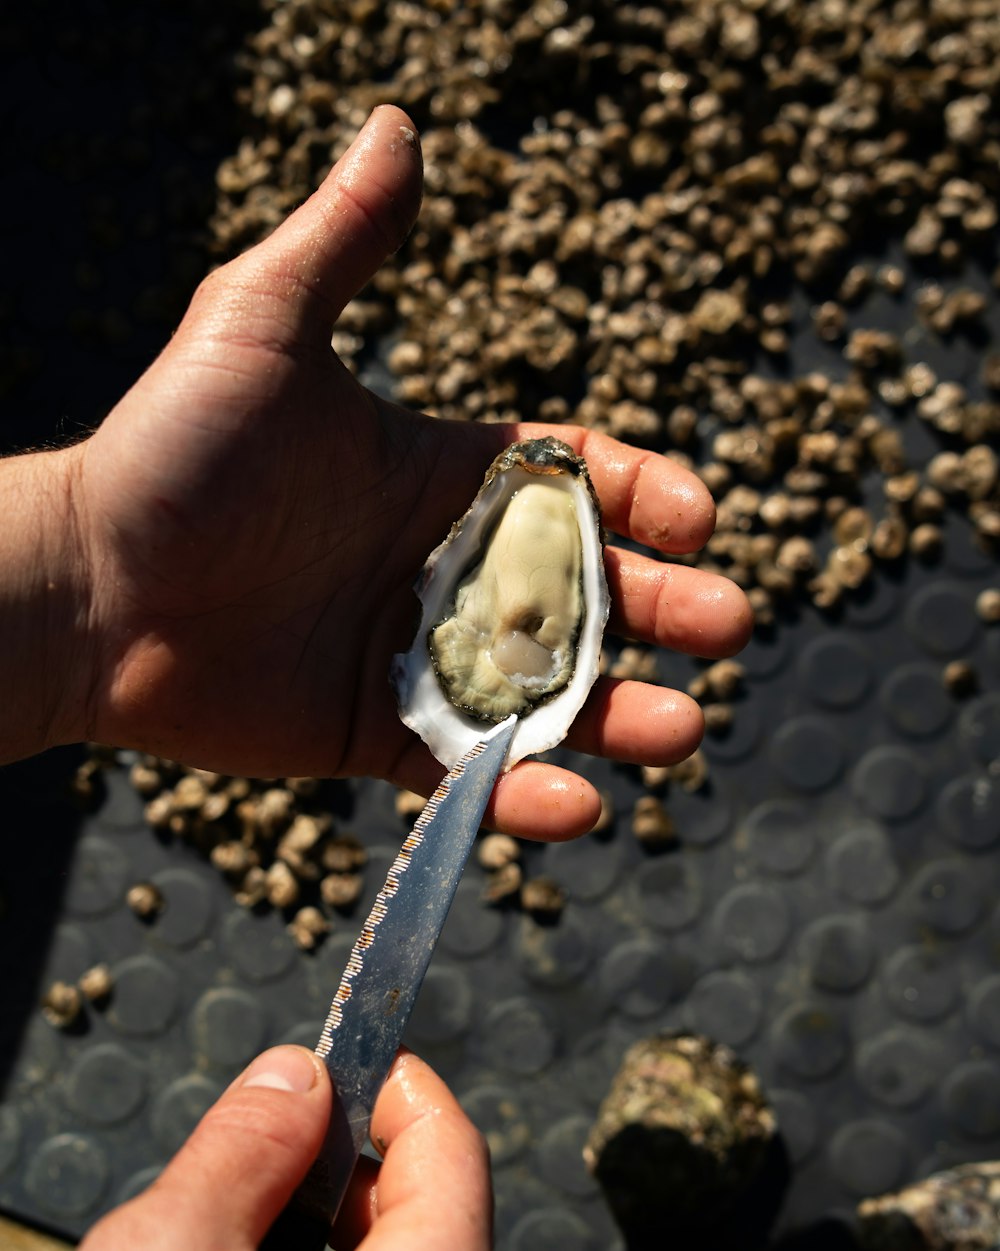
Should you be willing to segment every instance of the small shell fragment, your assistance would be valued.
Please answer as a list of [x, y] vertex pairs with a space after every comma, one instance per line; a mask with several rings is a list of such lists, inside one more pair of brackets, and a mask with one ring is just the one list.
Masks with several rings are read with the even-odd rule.
[[56, 1028], [65, 1029], [73, 1025], [79, 1017], [82, 1009], [82, 1000], [80, 992], [74, 985], [61, 981], [55, 981], [49, 987], [42, 1001], [42, 1013], [46, 1020]]
[[520, 892], [523, 880], [523, 872], [521, 866], [515, 862], [511, 862], [491, 874], [483, 890], [482, 895], [483, 902], [489, 904], [501, 904], [517, 896]]
[[632, 830], [636, 839], [649, 849], [661, 849], [677, 842], [677, 835], [674, 823], [658, 798], [652, 794], [638, 797], [633, 811], [632, 822]]
[[367, 863], [368, 855], [361, 843], [351, 834], [342, 834], [328, 842], [323, 849], [321, 858], [324, 869], [332, 873], [351, 873], [363, 867]]
[[550, 878], [542, 876], [524, 882], [521, 888], [520, 899], [522, 908], [539, 920], [554, 920], [561, 914], [566, 904], [567, 891]]
[[339, 910], [348, 910], [356, 904], [363, 891], [363, 879], [359, 874], [336, 872], [325, 876], [320, 883], [320, 894], [325, 904]]
[[975, 606], [977, 614], [982, 621], [989, 624], [1000, 622], [1000, 588], [990, 587], [980, 592], [975, 601]]
[[267, 890], [268, 884], [267, 873], [261, 866], [252, 866], [246, 871], [234, 896], [236, 903], [243, 907], [252, 908], [263, 902], [267, 897]]
[[210, 851], [210, 858], [213, 865], [222, 872], [235, 876], [241, 876], [258, 861], [256, 854], [242, 842], [237, 840], [230, 840], [219, 843]]
[[305, 906], [298, 911], [287, 926], [287, 930], [299, 948], [306, 951], [313, 950], [330, 929], [330, 925], [319, 909], [313, 906]]
[[713, 703], [704, 705], [703, 712], [706, 730], [710, 734], [717, 737], [723, 736], [728, 733], [732, 726], [734, 718], [734, 714], [731, 705], [724, 703]]
[[133, 885], [126, 894], [126, 902], [130, 909], [139, 917], [144, 920], [150, 920], [161, 912], [165, 904], [164, 898], [158, 887], [150, 882], [140, 882]]
[[266, 870], [266, 897], [275, 908], [288, 908], [297, 902], [300, 892], [300, 887], [290, 867], [283, 860], [277, 860]]
[[684, 760], [670, 767], [670, 777], [672, 782], [676, 782], [685, 792], [694, 793], [701, 789], [708, 780], [709, 768], [707, 759], [703, 751], [699, 748]]
[[92, 1003], [101, 1004], [109, 998], [113, 987], [113, 980], [111, 971], [107, 964], [102, 963], [93, 966], [84, 972], [78, 980], [78, 988], [85, 998]]
[[500, 833], [487, 834], [480, 840], [477, 850], [477, 858], [479, 863], [483, 868], [491, 871], [501, 869], [507, 865], [516, 862], [520, 856], [520, 848], [516, 840], [508, 835]]
[[942, 680], [947, 690], [958, 698], [971, 694], [977, 689], [978, 681], [976, 671], [967, 660], [957, 659], [947, 663], [942, 674]]

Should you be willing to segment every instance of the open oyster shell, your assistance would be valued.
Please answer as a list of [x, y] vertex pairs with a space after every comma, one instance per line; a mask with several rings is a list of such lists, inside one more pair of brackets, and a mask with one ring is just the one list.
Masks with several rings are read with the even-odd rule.
[[390, 671], [403, 722], [419, 734], [439, 761], [450, 768], [496, 723], [515, 712], [519, 720], [504, 767], [561, 743], [597, 677], [602, 639], [610, 604], [604, 569], [599, 507], [583, 460], [553, 437], [513, 444], [494, 460], [471, 507], [428, 558], [416, 587], [423, 611], [411, 651], [394, 657]]

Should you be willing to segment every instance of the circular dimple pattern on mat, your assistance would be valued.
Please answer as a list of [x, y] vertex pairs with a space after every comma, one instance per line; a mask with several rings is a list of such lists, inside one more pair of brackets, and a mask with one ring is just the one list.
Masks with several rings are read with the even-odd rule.
[[824, 719], [808, 716], [790, 718], [776, 730], [770, 740], [770, 761], [778, 776], [790, 787], [799, 792], [814, 793], [825, 789], [839, 777], [844, 766], [844, 746], [839, 736]]
[[913, 905], [920, 920], [937, 932], [946, 935], [957, 935], [966, 931], [978, 921], [984, 909], [984, 900], [973, 867], [957, 861], [939, 861], [924, 867], [916, 876], [912, 886]]
[[156, 936], [158, 941], [180, 948], [188, 947], [203, 938], [209, 932], [214, 920], [214, 903], [207, 885], [193, 872], [183, 869], [172, 869], [155, 875], [154, 882], [164, 898], [164, 910], [157, 919]]
[[17, 1162], [21, 1150], [22, 1134], [21, 1119], [15, 1107], [4, 1105], [0, 1107], [0, 1175], [5, 1174]]
[[945, 1114], [956, 1127], [973, 1138], [988, 1138], [1000, 1132], [1000, 1070], [993, 1061], [975, 1060], [962, 1064], [951, 1073], [942, 1087], [941, 1098]]
[[817, 1131], [816, 1118], [812, 1103], [796, 1091], [777, 1089], [769, 1092], [769, 1101], [775, 1113], [779, 1132], [793, 1164], [802, 1164], [814, 1153], [817, 1143]]
[[462, 971], [446, 966], [432, 966], [428, 971], [407, 1027], [412, 1037], [421, 1043], [430, 1044], [444, 1043], [461, 1037], [470, 1026], [473, 1002], [472, 991], [467, 977]]
[[529, 999], [519, 998], [496, 1004], [486, 1016], [483, 1026], [483, 1050], [488, 1061], [502, 1071], [522, 1075], [539, 1073], [554, 1059], [557, 1043], [556, 1035], [542, 1009]]
[[731, 725], [724, 733], [707, 735], [703, 741], [702, 748], [710, 760], [736, 762], [745, 759], [755, 752], [762, 739], [762, 729], [759, 710], [751, 703], [741, 703]]
[[825, 635], [811, 641], [803, 651], [798, 663], [799, 678], [805, 692], [812, 700], [830, 708], [845, 709], [855, 706], [864, 699], [872, 685], [872, 666], [867, 650], [855, 640], [834, 635]]
[[475, 1089], [462, 1097], [460, 1101], [466, 1113], [487, 1140], [493, 1165], [498, 1168], [515, 1159], [523, 1153], [532, 1141], [532, 1130], [524, 1108], [518, 1098], [504, 1087], [490, 1085]]
[[148, 1188], [159, 1176], [163, 1169], [152, 1167], [140, 1170], [128, 1177], [114, 1197], [114, 1202], [116, 1206], [124, 1203], [137, 1196]]
[[578, 1197], [596, 1194], [597, 1184], [587, 1171], [583, 1159], [583, 1149], [592, 1123], [589, 1117], [571, 1116], [550, 1127], [543, 1136], [539, 1145], [537, 1156], [543, 1178], [561, 1192]]
[[844, 1126], [835, 1134], [830, 1144], [830, 1159], [837, 1176], [846, 1189], [858, 1197], [878, 1194], [895, 1188], [903, 1178], [908, 1162], [908, 1150], [906, 1140], [900, 1131], [888, 1124], [875, 1120], [861, 1120]]
[[87, 835], [81, 840], [74, 856], [70, 878], [65, 897], [65, 907], [70, 914], [82, 917], [93, 917], [107, 912], [123, 904], [127, 887], [128, 860], [118, 847], [100, 835]]
[[724, 797], [714, 794], [687, 795], [682, 792], [671, 791], [669, 806], [677, 826], [679, 837], [683, 847], [707, 847], [717, 842], [729, 831], [733, 820], [731, 807]]
[[78, 925], [71, 923], [63, 923], [57, 928], [49, 955], [48, 970], [52, 980], [58, 979], [73, 983], [96, 962], [94, 946], [88, 934]]
[[891, 582], [886, 579], [872, 579], [848, 600], [846, 608], [846, 619], [850, 625], [873, 631], [891, 619], [900, 605], [900, 594], [898, 588]]
[[907, 749], [893, 746], [880, 746], [869, 751], [856, 766], [851, 780], [852, 790], [860, 803], [871, 815], [889, 821], [900, 821], [912, 816], [922, 805], [926, 796], [926, 770], [914, 753]]
[[594, 959], [592, 934], [579, 916], [570, 911], [563, 914], [558, 925], [542, 925], [529, 917], [523, 917], [518, 927], [517, 944], [518, 965], [527, 979], [534, 984], [547, 987], [561, 987], [568, 986], [581, 979], [592, 966]]
[[1000, 695], [990, 694], [981, 697], [964, 709], [959, 720], [960, 735], [967, 748], [980, 763], [988, 766], [1000, 758]]
[[867, 980], [874, 963], [875, 953], [867, 927], [860, 918], [848, 916], [828, 916], [813, 922], [805, 931], [802, 938], [802, 952], [811, 982], [816, 988], [838, 992], [854, 991]]
[[932, 1022], [945, 1016], [955, 1007], [958, 991], [955, 978], [942, 955], [920, 946], [912, 946], [899, 949], [884, 966], [884, 981], [888, 1002], [901, 1017], [918, 1022]]
[[151, 1124], [156, 1141], [166, 1155], [172, 1155], [182, 1146], [204, 1114], [222, 1092], [222, 1086], [197, 1075], [189, 1075], [176, 1080], [164, 1089], [155, 1101], [152, 1109]]
[[986, 851], [994, 847], [1000, 839], [1000, 779], [984, 773], [974, 773], [955, 778], [942, 789], [937, 802], [937, 814], [942, 830], [952, 842], [969, 851]]
[[532, 1211], [521, 1218], [511, 1232], [507, 1245], [510, 1251], [599, 1251], [603, 1244], [582, 1219], [571, 1212], [555, 1208]]
[[689, 973], [681, 961], [661, 943], [641, 938], [617, 945], [602, 962], [598, 971], [598, 984], [602, 993], [610, 1004], [625, 1015], [639, 1019], [652, 1016], [683, 995], [690, 981]]
[[143, 825], [143, 815], [144, 801], [131, 784], [125, 772], [112, 771], [104, 774], [105, 799], [96, 815], [96, 823], [109, 830], [139, 830]]
[[978, 630], [978, 624], [971, 604], [972, 594], [945, 585], [931, 584], [916, 592], [909, 601], [904, 616], [906, 630], [920, 646], [936, 656], [949, 657], [962, 652], [970, 645]]
[[638, 870], [637, 877], [640, 907], [644, 919], [656, 928], [670, 932], [682, 929], [692, 924], [698, 918], [702, 905], [702, 889], [696, 866], [689, 857], [667, 856], [647, 862]]
[[941, 526], [945, 541], [945, 556], [948, 567], [958, 573], [965, 575], [986, 575], [996, 576], [996, 559], [995, 554], [981, 546], [980, 541], [972, 537], [968, 519], [958, 511], [947, 510], [941, 520]]
[[587, 836], [565, 843], [549, 845], [545, 851], [545, 871], [566, 888], [573, 899], [589, 902], [604, 897], [616, 883], [621, 869], [622, 847], [619, 842], [608, 842], [594, 836]]
[[841, 1065], [847, 1055], [848, 1039], [843, 1023], [832, 1011], [821, 1005], [803, 1005], [789, 1008], [776, 1021], [773, 1031], [774, 1053], [781, 1064], [798, 1077], [808, 1080], [817, 1080], [827, 1076]]
[[740, 655], [740, 661], [750, 679], [763, 679], [771, 677], [787, 666], [791, 655], [788, 631], [773, 631], [765, 634], [754, 634]]
[[863, 1087], [882, 1105], [892, 1108], [907, 1108], [920, 1103], [928, 1094], [938, 1078], [937, 1068], [928, 1047], [912, 1033], [895, 1029], [890, 1029], [864, 1043], [858, 1050], [857, 1075]]
[[[543, 925], [514, 906], [484, 906], [485, 871], [473, 860], [461, 883], [404, 1039], [432, 1060], [488, 1139], [495, 1168], [498, 1249], [622, 1251], [609, 1214], [580, 1161], [580, 1147], [628, 1047], [639, 1038], [682, 1028], [729, 1045], [754, 1068], [775, 1111], [792, 1166], [791, 1186], [774, 1237], [851, 1210], [862, 1192], [913, 1181], [926, 1165], [1000, 1156], [1000, 830], [1000, 629], [982, 624], [971, 609], [979, 587], [955, 580], [942, 606], [959, 610], [969, 647], [942, 653], [941, 600], [930, 599], [931, 645], [915, 639], [894, 614], [913, 594], [901, 583], [882, 583], [868, 602], [851, 595], [834, 627], [805, 608], [799, 620], [750, 645], [732, 733], [707, 744], [708, 781], [693, 793], [673, 778], [656, 790], [676, 827], [676, 844], [653, 855], [631, 834], [631, 812], [645, 786], [637, 768], [600, 764], [591, 778], [611, 793], [616, 819], [604, 834], [560, 844], [524, 844], [524, 874], [551, 876], [569, 896], [559, 920]], [[73, 909], [60, 914], [36, 986], [107, 960], [118, 983], [106, 1004], [87, 1005], [76, 1029], [55, 1031], [37, 1012], [28, 1018], [0, 1114], [0, 1202], [78, 1235], [110, 1204], [148, 1184], [241, 1065], [276, 1041], [314, 1046], [360, 925], [406, 830], [393, 812], [394, 793], [382, 783], [333, 785], [335, 827], [355, 832], [370, 852], [363, 902], [309, 954], [291, 942], [283, 910], [237, 908], [227, 883], [189, 847], [132, 827], [126, 766], [112, 785], [112, 817], [83, 821], [80, 866], [64, 875]], [[96, 1202], [78, 1215], [43, 1207], [25, 1183], [38, 1151], [90, 1202], [77, 1155], [52, 1138], [67, 1131], [104, 1152], [108, 1174]], [[165, 910], [144, 925], [123, 904], [128, 884], [153, 880], [164, 894]], [[943, 685], [943, 667], [953, 656], [970, 662], [979, 681], [972, 696], [953, 696]], [[679, 655], [659, 671], [681, 690], [699, 665]], [[17, 903], [18, 878], [7, 875], [3, 896]]]
[[827, 862], [831, 884], [844, 897], [862, 905], [875, 906], [889, 900], [896, 888], [901, 876], [888, 839], [881, 828], [873, 823], [859, 822], [854, 828], [843, 834], [833, 842], [828, 853]]
[[983, 980], [974, 990], [969, 1000], [968, 1009], [970, 1021], [978, 1037], [993, 1048], [1000, 1049], [1000, 976], [994, 975]]
[[439, 941], [441, 948], [451, 956], [470, 959], [482, 955], [493, 948], [500, 938], [503, 928], [503, 919], [498, 911], [485, 907], [481, 898], [482, 882], [471, 878], [464, 879], [460, 884]]
[[178, 979], [171, 969], [153, 956], [139, 955], [124, 961], [112, 971], [114, 993], [105, 1019], [122, 1033], [138, 1037], [150, 1037], [160, 1033], [175, 1019], [179, 1008], [180, 994]]
[[907, 737], [924, 738], [939, 734], [954, 716], [954, 702], [945, 689], [940, 670], [926, 664], [911, 664], [898, 667], [881, 686], [879, 697], [883, 711], [895, 729]]
[[747, 884], [732, 889], [719, 903], [715, 911], [716, 930], [725, 949], [742, 960], [752, 963], [774, 959], [783, 948], [790, 932], [791, 920], [788, 907], [782, 895], [776, 890], [763, 885]]
[[266, 1021], [263, 1006], [248, 992], [238, 989], [221, 988], [209, 990], [201, 996], [194, 1008], [191, 1019], [191, 1035], [197, 1058], [211, 1066], [230, 1068], [242, 1067], [263, 1048], [266, 1032]]
[[65, 1067], [66, 1048], [64, 1040], [41, 1015], [37, 1014], [28, 1021], [22, 1046], [27, 1049], [31, 1057], [31, 1067], [19, 1075], [19, 1082], [30, 1096], [37, 1093], [40, 1083], [54, 1083]]
[[704, 976], [696, 983], [687, 999], [687, 1013], [690, 1029], [736, 1048], [748, 1043], [756, 1034], [761, 1024], [763, 1008], [760, 993], [750, 978], [739, 972], [715, 971]]
[[66, 1096], [70, 1106], [92, 1125], [113, 1125], [126, 1121], [136, 1112], [146, 1097], [147, 1079], [145, 1067], [131, 1054], [117, 1044], [97, 1044], [78, 1056], [67, 1074]]
[[257, 918], [240, 911], [227, 917], [224, 929], [224, 939], [228, 955], [234, 966], [246, 980], [256, 984], [269, 982], [281, 978], [293, 965], [299, 953], [277, 916]]
[[301, 1022], [291, 1027], [275, 1039], [275, 1044], [286, 1044], [302, 1046], [312, 1050], [323, 1029], [325, 1020], [321, 1018], [313, 1020]]
[[107, 1157], [98, 1143], [88, 1136], [72, 1133], [62, 1133], [49, 1138], [33, 1154], [25, 1176], [25, 1187], [43, 1209], [53, 1216], [82, 1216], [94, 1209], [104, 1194], [110, 1175]]
[[771, 874], [792, 876], [802, 871], [810, 861], [815, 849], [812, 818], [805, 802], [777, 800], [761, 804], [750, 813], [744, 824], [744, 831], [750, 853], [756, 866], [763, 871]]

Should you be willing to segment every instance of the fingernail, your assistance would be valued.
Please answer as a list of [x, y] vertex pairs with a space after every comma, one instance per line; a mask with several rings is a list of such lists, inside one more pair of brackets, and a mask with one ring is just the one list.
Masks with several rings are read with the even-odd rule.
[[262, 1087], [300, 1093], [310, 1090], [316, 1082], [317, 1072], [315, 1061], [310, 1053], [299, 1047], [282, 1046], [271, 1050], [256, 1058], [245, 1072], [242, 1085], [248, 1087]]

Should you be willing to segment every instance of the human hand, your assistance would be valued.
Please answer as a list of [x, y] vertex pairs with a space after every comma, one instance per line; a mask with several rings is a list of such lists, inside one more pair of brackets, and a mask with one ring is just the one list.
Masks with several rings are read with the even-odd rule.
[[[410, 122], [399, 110], [386, 106], [377, 111], [320, 190], [265, 241], [203, 282], [172, 342], [89, 440], [66, 452], [73, 525], [92, 598], [86, 606], [87, 654], [79, 712], [68, 734], [140, 749], [220, 771], [256, 775], [375, 775], [428, 794], [444, 771], [398, 718], [387, 676], [391, 655], [409, 646], [416, 604], [411, 587], [423, 561], [472, 499], [493, 456], [513, 439], [554, 433], [586, 457], [609, 529], [672, 555], [696, 550], [712, 532], [715, 506], [701, 481], [661, 455], [628, 448], [602, 435], [567, 427], [474, 425], [441, 422], [407, 412], [363, 389], [330, 348], [331, 327], [345, 304], [405, 236], [418, 207], [422, 164]], [[746, 642], [752, 618], [743, 593], [725, 579], [611, 547], [606, 558], [613, 599], [611, 628], [635, 638], [709, 657], [729, 654]], [[643, 684], [601, 680], [567, 740], [573, 748], [641, 763], [671, 763], [691, 753], [703, 732], [700, 708], [684, 694]], [[566, 837], [590, 828], [600, 808], [591, 783], [550, 765], [527, 761], [500, 779], [486, 820], [511, 832], [541, 838]]]
[[[81, 1245], [81, 1251], [177, 1251], [250, 1251], [258, 1245], [307, 1172], [320, 1147], [330, 1115], [331, 1089], [325, 1069], [311, 1051], [284, 1045], [260, 1055], [205, 1115], [187, 1142], [149, 1189], [96, 1223]], [[403, 1051], [396, 1059], [374, 1109], [370, 1136], [385, 1158], [380, 1165], [362, 1156], [330, 1238], [337, 1251], [439, 1251], [483, 1251], [491, 1245], [492, 1203], [486, 1144], [441, 1080], [418, 1057]]]

